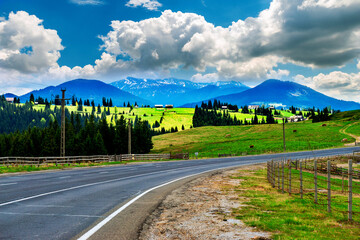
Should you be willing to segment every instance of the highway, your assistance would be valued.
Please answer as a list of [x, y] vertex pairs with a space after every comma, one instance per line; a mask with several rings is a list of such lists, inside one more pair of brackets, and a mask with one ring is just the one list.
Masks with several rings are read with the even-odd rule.
[[[81, 237], [120, 206], [150, 189], [171, 181], [188, 176], [218, 169], [227, 168], [265, 162], [272, 159], [284, 157], [284, 154], [273, 154], [271, 155], [261, 155], [200, 160], [157, 162], [142, 164], [116, 165], [118, 166], [77, 169], [5, 176], [0, 177], [0, 239], [69, 239]], [[286, 157], [294, 159], [309, 157], [318, 157], [351, 153], [355, 150], [360, 150], [360, 146], [334, 149], [291, 153], [286, 153]], [[135, 218], [136, 214], [129, 215]]]

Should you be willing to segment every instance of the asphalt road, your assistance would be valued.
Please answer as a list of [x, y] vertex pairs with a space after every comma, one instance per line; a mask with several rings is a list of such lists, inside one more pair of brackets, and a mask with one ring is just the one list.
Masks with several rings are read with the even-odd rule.
[[[117, 208], [147, 190], [170, 181], [187, 176], [213, 170], [265, 162], [270, 159], [284, 157], [284, 154], [273, 154], [271, 155], [263, 155], [200, 160], [184, 161], [162, 162], [144, 164], [124, 165], [111, 167], [91, 168], [50, 172], [34, 173], [21, 175], [0, 177], [0, 239], [69, 239], [80, 236], [97, 223], [101, 221]], [[359, 147], [344, 148], [306, 152], [286, 153], [286, 157], [294, 159], [309, 157], [318, 157], [350, 153], [354, 150], [360, 150]], [[136, 216], [136, 209], [130, 215]], [[151, 198], [152, 194], [148, 193], [147, 199]]]

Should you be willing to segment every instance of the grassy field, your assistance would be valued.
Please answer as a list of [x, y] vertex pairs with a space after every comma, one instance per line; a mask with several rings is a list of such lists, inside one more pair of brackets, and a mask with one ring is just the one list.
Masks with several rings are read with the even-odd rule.
[[[278, 190], [270, 186], [266, 179], [266, 169], [253, 171], [246, 170], [240, 171], [238, 175], [233, 177], [243, 180], [236, 190], [241, 198], [246, 199], [245, 205], [237, 209], [233, 209], [233, 214], [239, 219], [249, 226], [255, 227], [273, 234], [273, 239], [359, 239], [360, 233], [359, 215], [356, 216], [355, 222], [348, 222], [345, 216], [341, 213], [334, 212], [330, 214], [326, 212], [326, 206], [315, 205], [311, 199], [301, 199], [295, 194], [291, 195], [283, 194]], [[359, 195], [353, 197], [354, 204], [359, 205], [360, 201]], [[346, 208], [346, 199], [343, 205], [334, 207]], [[358, 206], [354, 211], [359, 211]]]
[[[163, 135], [153, 137], [154, 146], [153, 153], [177, 152], [189, 152], [190, 156], [194, 157], [194, 153], [198, 152], [200, 157], [213, 157], [219, 154], [233, 154], [237, 155], [283, 152], [282, 124], [273, 124], [271, 125], [234, 126], [214, 127], [210, 126], [190, 129], [185, 131]], [[341, 141], [344, 137], [351, 141], [355, 140], [348, 136], [339, 132], [348, 122], [338, 121], [333, 121], [327, 122], [327, 126], [322, 127], [322, 123], [312, 123], [308, 121], [296, 123], [289, 123], [285, 124], [286, 146], [287, 151], [296, 151], [337, 147], [345, 146]], [[255, 147], [250, 148], [251, 144]]]
[[[110, 115], [107, 116], [107, 122], [115, 124], [115, 120], [123, 115], [126, 119], [130, 119], [134, 120], [137, 116], [143, 120], [147, 120], [151, 126], [157, 121], [160, 122], [161, 117], [163, 116], [163, 120], [161, 124], [159, 130], [163, 127], [167, 130], [177, 127], [180, 131], [183, 124], [185, 129], [189, 129], [192, 125], [192, 119], [194, 112], [194, 108], [175, 108], [171, 109], [141, 108], [134, 108], [130, 111], [130, 107], [109, 107]], [[93, 107], [83, 106], [83, 111], [77, 111], [77, 106], [65, 106], [71, 112], [83, 114], [91, 114]], [[45, 105], [36, 105], [32, 107], [36, 110], [44, 110]], [[108, 107], [101, 107], [101, 112], [107, 111]], [[95, 116], [101, 117], [101, 114], [97, 114], [97, 106], [96, 108]], [[56, 106], [52, 105], [51, 104], [52, 111]]]
[[[115, 124], [116, 119], [120, 118], [122, 114], [126, 119], [130, 119], [134, 120], [137, 115], [140, 118], [149, 122], [151, 126], [157, 121], [160, 122], [161, 117], [163, 116], [163, 120], [160, 125], [160, 130], [163, 126], [167, 130], [177, 127], [180, 132], [183, 125], [185, 129], [189, 129], [192, 125], [192, 119], [194, 112], [195, 108], [175, 108], [171, 109], [141, 108], [135, 108], [130, 111], [130, 108], [126, 107], [109, 107], [110, 115], [107, 116], [107, 121], [110, 123]], [[240, 112], [229, 112], [231, 116], [243, 121], [245, 120], [250, 121], [255, 115], [254, 110], [250, 110], [250, 114], [244, 114]], [[76, 106], [65, 106], [71, 112], [83, 114], [83, 115], [87, 113], [90, 114], [92, 111], [92, 107], [83, 106], [83, 111], [78, 111]], [[274, 117], [282, 124], [282, 117], [288, 117], [293, 115], [290, 111], [279, 111], [281, 115]], [[45, 105], [34, 105], [33, 108], [37, 110], [44, 110]], [[259, 122], [262, 119], [266, 120], [266, 117], [258, 115]], [[107, 111], [108, 107], [101, 107], [101, 112]], [[102, 115], [97, 113], [97, 106], [95, 115], [99, 117]], [[51, 104], [51, 108], [52, 110], [56, 107]], [[58, 109], [61, 106], [57, 106]], [[220, 112], [223, 110], [217, 110]]]

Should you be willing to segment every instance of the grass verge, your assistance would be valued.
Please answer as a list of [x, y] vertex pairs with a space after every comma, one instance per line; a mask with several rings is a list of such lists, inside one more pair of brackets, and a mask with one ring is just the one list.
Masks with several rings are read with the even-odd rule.
[[[273, 239], [359, 239], [360, 233], [360, 222], [349, 222], [344, 218], [343, 214], [335, 213], [327, 213], [326, 206], [315, 205], [310, 199], [302, 199], [296, 194], [291, 195], [283, 194], [278, 190], [271, 187], [266, 178], [266, 169], [254, 171], [240, 171], [238, 178], [243, 180], [236, 190], [241, 198], [247, 199], [244, 206], [239, 209], [234, 209], [232, 213], [236, 215], [236, 218], [241, 220], [248, 225], [266, 231], [273, 233]], [[357, 196], [357, 202], [359, 203], [359, 196]], [[359, 220], [359, 214], [357, 214], [357, 220]]]

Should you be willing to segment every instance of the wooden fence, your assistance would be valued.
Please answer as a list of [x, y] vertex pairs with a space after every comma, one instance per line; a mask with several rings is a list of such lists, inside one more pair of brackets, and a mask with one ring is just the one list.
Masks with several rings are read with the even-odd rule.
[[0, 157], [0, 166], [14, 166], [25, 165], [37, 166], [49, 164], [56, 164], [54, 165], [63, 164], [90, 163], [109, 162], [116, 162], [136, 160], [140, 161], [155, 160], [178, 159], [189, 159], [189, 153], [183, 153], [179, 154], [132, 154], [110, 155], [86, 156], [79, 156], [57, 157]]
[[297, 196], [301, 198], [310, 200], [319, 206], [326, 207], [328, 212], [336, 212], [342, 214], [343, 216], [347, 215], [347, 219], [352, 221], [354, 215], [360, 223], [360, 171], [353, 169], [353, 161], [360, 162], [356, 156], [345, 156], [349, 159], [347, 163], [338, 166], [329, 158], [307, 159], [296, 160], [286, 159], [271, 160], [267, 162], [267, 178], [272, 187], [276, 188], [283, 193], [287, 192], [288, 194]]

